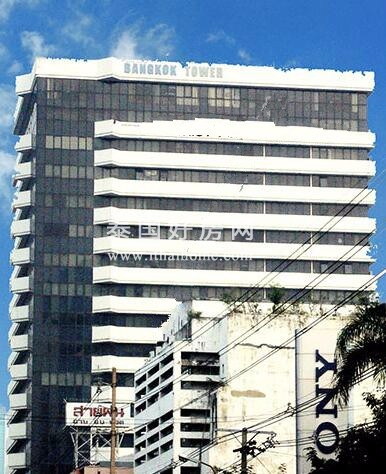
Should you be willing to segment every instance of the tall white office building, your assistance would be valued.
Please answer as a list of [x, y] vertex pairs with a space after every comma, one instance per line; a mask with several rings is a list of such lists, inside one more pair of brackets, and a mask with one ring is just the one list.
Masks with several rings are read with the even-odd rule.
[[[18, 135], [16, 188], [12, 232], [15, 242], [11, 258], [14, 268], [11, 279], [12, 294], [9, 367], [12, 379], [9, 386], [11, 414], [9, 424], [8, 464], [11, 474], [67, 474], [72, 468], [72, 445], [64, 429], [64, 401], [89, 401], [99, 383], [110, 384], [112, 366], [118, 368], [118, 401], [132, 404], [134, 375], [160, 336], [160, 328], [177, 300], [234, 300], [248, 292], [248, 298], [262, 303], [269, 299], [273, 286], [282, 298], [301, 297], [304, 302], [333, 303], [354, 295], [369, 280], [368, 238], [375, 228], [367, 210], [374, 202], [374, 192], [366, 189], [375, 167], [368, 155], [375, 141], [367, 126], [367, 98], [373, 88], [373, 74], [299, 69], [284, 71], [275, 68], [146, 61], [127, 61], [110, 58], [98, 60], [37, 59], [30, 74], [18, 77], [16, 87], [18, 97], [14, 131]], [[133, 454], [133, 436], [128, 432], [120, 452], [122, 459]], [[112, 391], [104, 390], [103, 396], [108, 402]]]

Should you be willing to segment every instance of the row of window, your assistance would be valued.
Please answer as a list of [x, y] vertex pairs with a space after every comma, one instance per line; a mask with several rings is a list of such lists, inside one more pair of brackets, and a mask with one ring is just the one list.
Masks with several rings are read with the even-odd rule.
[[46, 164], [44, 168], [44, 172], [46, 177], [50, 177], [68, 179], [94, 179], [94, 171], [93, 167], [82, 166], [74, 165], [58, 165]]
[[368, 183], [368, 177], [364, 176], [315, 175], [286, 173], [233, 172], [219, 171], [205, 171], [154, 169], [116, 168], [95, 168], [95, 178], [113, 178], [133, 180], [160, 181], [197, 182], [219, 183], [242, 184], [265, 185], [300, 186], [327, 187], [358, 188], [365, 188]]
[[58, 136], [46, 135], [45, 147], [48, 149], [55, 149], [78, 150], [93, 150], [93, 137], [65, 136]]
[[71, 386], [75, 385], [80, 386], [90, 386], [91, 382], [91, 375], [87, 373], [83, 373], [65, 372], [62, 373], [58, 372], [41, 372], [41, 385], [50, 385]]
[[[134, 297], [167, 298], [173, 298], [179, 301], [183, 301], [195, 299], [200, 300], [222, 300], [236, 299], [248, 292], [251, 297], [251, 301], [261, 302], [270, 300], [271, 289], [265, 288], [254, 289], [251, 294], [250, 288], [208, 287], [169, 285], [134, 285], [112, 284], [99, 284], [94, 286], [94, 296], [113, 295], [113, 296]], [[288, 289], [283, 291], [283, 301], [295, 297], [306, 303], [337, 303], [356, 294], [355, 292], [335, 290], [313, 290], [309, 292], [301, 289]], [[354, 302], [361, 298], [357, 298]]]
[[95, 313], [92, 317], [92, 326], [111, 326], [134, 327], [142, 327], [157, 328], [161, 326], [168, 318], [168, 316], [157, 314], [133, 314], [111, 313]]
[[104, 96], [115, 95], [128, 95], [161, 96], [168, 97], [172, 96], [187, 97], [185, 98], [197, 96], [196, 90], [202, 91], [213, 90], [220, 91], [215, 95], [219, 97], [224, 97], [224, 90], [233, 90], [240, 99], [251, 100], [258, 98], [275, 95], [276, 100], [282, 97], [288, 97], [289, 102], [332, 103], [336, 105], [341, 103], [350, 104], [354, 107], [358, 105], [366, 105], [367, 99], [367, 94], [358, 92], [334, 91], [317, 91], [311, 90], [255, 87], [241, 86], [208, 86], [201, 84], [182, 84], [162, 83], [143, 81], [117, 81], [113, 82], [78, 79], [52, 78], [43, 78], [38, 81], [38, 91], [58, 91], [75, 93], [80, 92], [89, 92], [95, 94], [103, 94]]
[[74, 253], [44, 253], [43, 260], [44, 266], [52, 266], [75, 267], [82, 267], [86, 266], [91, 268], [93, 264], [93, 256]]
[[210, 113], [218, 114], [238, 119], [270, 120], [276, 123], [305, 125], [358, 130], [366, 130], [366, 98], [366, 93], [276, 89], [269, 89], [250, 87], [162, 84], [138, 82], [115, 83], [107, 86], [95, 80], [93, 85], [88, 81], [80, 80], [75, 91], [71, 83], [63, 79], [54, 79], [48, 84], [43, 81], [39, 82], [39, 89], [46, 89], [45, 97], [40, 93], [40, 102], [61, 107], [70, 107], [75, 109], [92, 108], [114, 112], [121, 112], [125, 110], [156, 112], [191, 113], [197, 116], [206, 116]]
[[96, 208], [109, 207], [111, 206], [126, 209], [142, 209], [186, 211], [213, 212], [268, 214], [299, 215], [310, 215], [325, 216], [348, 215], [351, 217], [367, 217], [368, 209], [368, 205], [353, 205], [331, 204], [284, 202], [239, 201], [235, 200], [184, 199], [182, 198], [163, 198], [121, 197], [95, 196], [94, 204]]
[[147, 357], [154, 348], [154, 344], [149, 344], [137, 343], [133, 344], [123, 343], [102, 342], [100, 343], [94, 343], [92, 347], [92, 355], [97, 356], [103, 356], [107, 355], [111, 356], [132, 357]]
[[366, 110], [366, 95], [353, 93], [309, 91], [296, 90], [277, 90], [257, 88], [245, 88], [217, 86], [201, 86], [165, 84], [149, 84], [128, 82], [126, 88], [123, 93], [110, 90], [103, 93], [93, 91], [92, 93], [62, 90], [48, 90], [46, 96], [48, 104], [53, 104], [72, 107], [92, 107], [98, 109], [109, 109], [118, 110], [128, 102], [140, 106], [145, 110], [158, 109], [163, 107], [172, 108], [176, 106], [192, 106], [196, 110], [204, 108], [206, 104], [209, 108], [247, 108], [253, 114], [259, 113], [288, 112], [290, 116], [309, 115], [317, 116], [319, 111], [326, 117], [354, 118], [359, 116], [364, 120], [363, 109]]
[[[368, 245], [368, 234], [357, 233], [329, 232], [314, 233], [301, 231], [271, 230], [260, 230], [249, 228], [244, 229], [235, 227], [231, 229], [216, 227], [210, 228], [200, 227], [192, 227], [188, 225], [165, 226], [155, 225], [146, 225], [144, 224], [140, 226], [130, 225], [110, 225], [106, 226], [98, 225], [94, 226], [94, 238], [111, 236], [121, 238], [137, 238], [156, 237], [160, 239], [175, 240], [195, 240], [251, 242], [282, 243], [310, 243], [322, 245]], [[82, 228], [80, 232], [84, 232]], [[73, 229], [74, 234], [76, 229]]]
[[357, 274], [369, 274], [369, 263], [354, 262], [344, 263], [331, 261], [329, 262], [298, 260], [292, 261], [288, 260], [270, 259], [256, 259], [248, 258], [242, 259], [238, 257], [228, 260], [223, 257], [197, 257], [191, 256], [187, 257], [175, 256], [148, 256], [142, 255], [141, 261], [128, 255], [129, 258], [123, 259], [118, 255], [116, 260], [112, 260], [110, 255], [97, 255], [95, 265], [97, 266], [106, 266], [111, 265], [121, 267], [154, 268], [204, 270], [235, 271], [275, 272], [316, 273]]
[[[91, 377], [91, 385], [96, 386], [107, 385], [111, 385], [112, 381], [112, 372], [99, 372], [97, 373], [93, 373]], [[134, 373], [130, 373], [116, 372], [116, 382], [118, 387], [134, 387]], [[130, 406], [133, 408], [133, 405]]]
[[[210, 154], [245, 156], [255, 156], [276, 157], [326, 159], [361, 160], [368, 160], [368, 150], [355, 148], [337, 148], [315, 147], [284, 145], [266, 145], [235, 143], [228, 143], [183, 141], [149, 140], [133, 139], [129, 140], [125, 139], [117, 140], [95, 139], [95, 145], [96, 149], [116, 148], [121, 150], [132, 151], [164, 152]], [[53, 149], [76, 150], [93, 150], [93, 137], [59, 136], [47, 135], [45, 138], [45, 146], [48, 150]]]
[[336, 147], [317, 147], [286, 145], [272, 145], [237, 143], [228, 143], [189, 141], [157, 140], [129, 139], [95, 139], [95, 149], [104, 149], [115, 148], [119, 150], [128, 151], [164, 152], [179, 153], [206, 154], [246, 156], [254, 156], [300, 158], [325, 159], [364, 160], [369, 160], [368, 149]]

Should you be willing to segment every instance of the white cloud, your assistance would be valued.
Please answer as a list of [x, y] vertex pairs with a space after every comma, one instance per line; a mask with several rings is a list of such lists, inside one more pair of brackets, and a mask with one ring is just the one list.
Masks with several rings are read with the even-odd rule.
[[252, 58], [251, 59], [251, 55], [245, 50], [246, 49], [240, 48], [237, 53], [239, 58], [244, 62], [250, 62]]
[[156, 59], [167, 58], [173, 53], [174, 49], [175, 33], [174, 29], [165, 24], [158, 24], [147, 30], [143, 31], [138, 24], [130, 28], [120, 32], [113, 45], [110, 51], [110, 55], [124, 59], [131, 59], [135, 58], [142, 59]]
[[[16, 99], [16, 98], [13, 86], [6, 84], [0, 84], [0, 130], [1, 136], [4, 130], [11, 127], [13, 122], [13, 115]], [[1, 143], [3, 143], [2, 137], [0, 136]]]
[[17, 6], [20, 5], [21, 8], [24, 8], [26, 6], [34, 6], [40, 3], [41, 0], [0, 0], [0, 21], [3, 21], [7, 20], [12, 9]]
[[9, 214], [9, 208], [12, 198], [13, 191], [11, 184], [11, 177], [13, 173], [15, 162], [15, 155], [4, 151], [0, 149], [0, 212], [3, 212]]
[[207, 36], [206, 41], [207, 42], [211, 43], [224, 42], [230, 45], [235, 45], [236, 41], [233, 37], [227, 34], [222, 30], [218, 30], [217, 32], [211, 33]]
[[47, 56], [51, 55], [55, 52], [56, 48], [52, 45], [46, 43], [42, 35], [35, 31], [23, 31], [20, 36], [21, 38], [21, 43], [24, 49], [30, 52], [30, 57], [32, 61], [38, 56]]
[[13, 113], [16, 101], [13, 87], [6, 84], [0, 84], [0, 201], [0, 211], [9, 212], [9, 205], [11, 201], [12, 192], [11, 183], [11, 176], [14, 168], [15, 156], [13, 152], [12, 130], [11, 130], [13, 122]]
[[20, 62], [16, 60], [14, 60], [7, 70], [7, 73], [11, 75], [15, 75], [20, 74], [23, 70], [23, 64]]
[[4, 44], [0, 43], [0, 59], [3, 59], [8, 56], [8, 50], [6, 46]]
[[93, 17], [82, 12], [78, 10], [75, 10], [73, 15], [70, 20], [70, 21], [65, 24], [62, 29], [62, 33], [71, 40], [80, 45], [87, 47], [95, 47], [97, 44], [95, 39], [90, 33], [90, 29], [93, 25], [94, 19]]

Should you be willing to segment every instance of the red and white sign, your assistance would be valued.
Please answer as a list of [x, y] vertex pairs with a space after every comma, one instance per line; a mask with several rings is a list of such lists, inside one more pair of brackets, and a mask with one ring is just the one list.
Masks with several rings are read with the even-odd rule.
[[[81, 402], [77, 403], [66, 403], [66, 426], [95, 427], [104, 427], [111, 428], [111, 405], [106, 403], [84, 403]], [[133, 423], [130, 413], [130, 405], [117, 405], [116, 422], [117, 428], [122, 427], [132, 427]]]

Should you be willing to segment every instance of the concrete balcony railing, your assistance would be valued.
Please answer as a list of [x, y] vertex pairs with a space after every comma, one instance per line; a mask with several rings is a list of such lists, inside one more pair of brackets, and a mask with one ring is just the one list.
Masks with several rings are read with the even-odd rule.
[[19, 322], [28, 321], [29, 319], [30, 309], [28, 305], [25, 305], [21, 306], [16, 306], [10, 307], [10, 319], [14, 322]]
[[28, 437], [28, 430], [29, 432], [28, 426], [30, 424], [26, 421], [23, 422], [15, 423], [8, 424], [8, 436], [13, 439], [23, 439]]
[[28, 350], [30, 347], [30, 339], [28, 334], [24, 334], [22, 335], [12, 336], [10, 339], [10, 344], [12, 351], [18, 352]]
[[25, 380], [30, 378], [30, 365], [27, 363], [23, 364], [19, 364], [13, 365], [10, 368], [10, 374], [13, 380]]
[[32, 219], [24, 219], [20, 220], [14, 220], [11, 225], [11, 233], [12, 237], [17, 237], [25, 235], [31, 234], [32, 230]]
[[24, 452], [19, 452], [21, 453], [16, 453], [8, 454], [7, 457], [8, 468], [11, 469], [21, 469], [25, 468], [27, 464], [27, 460], [26, 453]]
[[25, 178], [30, 178], [35, 175], [34, 174], [34, 167], [32, 162], [26, 162], [22, 163], [18, 162], [15, 167], [16, 173], [13, 177], [13, 184], [15, 185], [18, 180], [27, 179]]
[[19, 265], [31, 263], [32, 259], [32, 250], [30, 247], [26, 247], [24, 248], [12, 249], [10, 257], [10, 261], [12, 265]]
[[33, 280], [32, 277], [26, 276], [28, 277], [21, 277], [11, 278], [10, 284], [10, 288], [12, 292], [17, 293], [29, 292], [32, 291]]
[[32, 204], [32, 193], [29, 189], [29, 191], [19, 191], [15, 196], [13, 203], [13, 208], [16, 209], [24, 207], [31, 206]]
[[147, 343], [154, 344], [161, 340], [162, 340], [162, 332], [160, 328], [135, 328], [131, 327], [125, 328], [113, 326], [99, 326], [92, 328], [92, 342], [96, 343], [101, 342], [133, 343]]
[[116, 367], [118, 372], [134, 372], [144, 365], [145, 359], [144, 357], [123, 357], [117, 356], [92, 356], [92, 373], [111, 371], [112, 367]]
[[24, 152], [32, 150], [35, 146], [35, 142], [34, 138], [32, 134], [26, 134], [20, 136], [19, 140], [15, 145], [15, 150], [18, 152]]
[[9, 400], [10, 408], [13, 409], [19, 410], [23, 409], [27, 409], [29, 407], [30, 395], [30, 394], [26, 392], [27, 393], [23, 393], [13, 394], [9, 395]]

